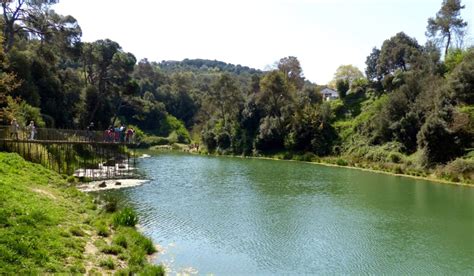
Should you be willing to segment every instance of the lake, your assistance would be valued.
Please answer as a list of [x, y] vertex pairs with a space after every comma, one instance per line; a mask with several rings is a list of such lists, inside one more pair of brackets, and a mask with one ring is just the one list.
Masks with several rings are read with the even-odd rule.
[[216, 275], [243, 274], [273, 275], [278, 274], [352, 274], [359, 273], [382, 274], [474, 274], [474, 188], [458, 186], [343, 168], [328, 167], [309, 163], [165, 153], [154, 155], [150, 158], [140, 159], [138, 166], [152, 181], [138, 187], [106, 193], [118, 198], [121, 203], [133, 206], [138, 212], [143, 231], [166, 250], [156, 262], [166, 262], [174, 272], [187, 271]]

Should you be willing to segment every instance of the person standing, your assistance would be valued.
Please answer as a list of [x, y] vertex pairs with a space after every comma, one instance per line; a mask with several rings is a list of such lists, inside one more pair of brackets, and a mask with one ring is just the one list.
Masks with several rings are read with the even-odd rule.
[[34, 121], [30, 121], [30, 123], [27, 127], [28, 132], [29, 130], [30, 135], [29, 140], [34, 140], [35, 138], [36, 133], [37, 131], [35, 126]]
[[11, 131], [10, 138], [13, 138], [17, 140], [19, 139], [18, 130], [19, 132], [19, 125], [16, 119], [14, 118], [11, 122]]
[[86, 137], [88, 141], [92, 141], [93, 140], [93, 136], [94, 124], [92, 121], [87, 128], [86, 133]]
[[133, 128], [129, 128], [126, 133], [126, 142], [129, 143], [133, 143], [133, 138], [134, 132]]

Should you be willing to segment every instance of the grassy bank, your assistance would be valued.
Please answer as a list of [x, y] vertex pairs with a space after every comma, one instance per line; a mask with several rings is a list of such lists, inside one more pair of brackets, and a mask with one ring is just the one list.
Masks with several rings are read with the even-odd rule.
[[[409, 157], [405, 156], [388, 154], [377, 154], [377, 152], [371, 152], [371, 158], [363, 158], [351, 156], [335, 156], [319, 157], [312, 153], [295, 153], [287, 151], [280, 151], [271, 153], [248, 156], [240, 156], [213, 152], [212, 155], [217, 155], [266, 159], [296, 161], [308, 162], [317, 164], [334, 166], [350, 168], [395, 175], [446, 183], [470, 186], [474, 187], [474, 161], [469, 159], [457, 159], [445, 165], [430, 169], [417, 166], [413, 160], [416, 156]], [[206, 155], [212, 154], [203, 149], [198, 152], [194, 151], [190, 152]], [[383, 160], [377, 160], [381, 158], [374, 158], [374, 156], [386, 156], [388, 157]]]
[[132, 272], [150, 275], [164, 275], [163, 268], [148, 264], [147, 258], [156, 251], [151, 240], [141, 235], [134, 227], [137, 220], [134, 211], [130, 209], [116, 210], [116, 204], [101, 202], [69, 185], [60, 175], [39, 165], [27, 162], [16, 154], [0, 152], [0, 274], [83, 273], [118, 273], [126, 275]]

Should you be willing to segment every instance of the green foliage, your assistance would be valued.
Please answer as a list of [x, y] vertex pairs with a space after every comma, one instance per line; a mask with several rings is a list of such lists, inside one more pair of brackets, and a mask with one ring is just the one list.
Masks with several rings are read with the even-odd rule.
[[134, 227], [138, 222], [138, 218], [136, 212], [132, 209], [128, 207], [126, 207], [113, 215], [113, 222], [114, 226], [123, 226]]
[[121, 253], [123, 248], [117, 245], [112, 245], [110, 246], [106, 246], [101, 249], [101, 253], [102, 252], [106, 254], [117, 255]]
[[448, 74], [452, 72], [456, 66], [460, 64], [463, 60], [466, 53], [463, 49], [457, 48], [449, 50], [448, 49], [448, 53], [445, 57], [444, 63], [446, 71]]
[[447, 122], [438, 116], [434, 115], [428, 118], [418, 134], [418, 144], [423, 151], [422, 162], [424, 166], [431, 166], [436, 163], [444, 163], [459, 155], [461, 149], [458, 147], [456, 137], [452, 130], [448, 126]]
[[450, 86], [454, 93], [454, 98], [461, 103], [473, 105], [474, 103], [474, 49], [470, 49], [466, 54], [464, 58], [460, 64], [454, 69], [449, 79]]
[[[361, 79], [364, 79], [364, 76], [362, 72], [356, 67], [350, 64], [348, 65], [342, 65], [338, 67], [334, 75], [333, 81], [331, 82], [336, 84], [336, 88], [338, 82], [341, 82], [347, 85], [347, 88], [352, 87], [353, 84], [357, 81]], [[339, 90], [338, 88], [338, 92], [340, 92]]]
[[349, 81], [340, 79], [336, 81], [336, 88], [338, 92], [341, 99], [344, 99], [346, 95], [348, 90], [349, 90]]
[[44, 127], [45, 123], [42, 118], [39, 108], [34, 107], [21, 100], [16, 100], [9, 96], [7, 98], [7, 106], [5, 109], [5, 115], [9, 118], [15, 118], [21, 126], [25, 126], [29, 124], [30, 121], [34, 121], [37, 127]]
[[70, 233], [75, 236], [81, 236], [81, 237], [85, 235], [84, 231], [77, 226], [75, 226], [70, 228]]
[[[131, 227], [117, 227], [113, 233], [107, 229], [113, 243], [109, 246], [104, 239], [96, 237], [93, 230], [102, 227], [106, 227], [113, 219], [113, 215], [99, 210], [84, 207], [93, 204], [92, 197], [79, 191], [73, 187], [69, 187], [64, 179], [60, 175], [41, 166], [27, 162], [16, 154], [0, 153], [0, 219], [0, 274], [12, 275], [37, 274], [84, 274], [86, 265], [96, 267], [101, 266], [107, 269], [115, 269], [118, 265], [112, 258], [104, 257], [104, 254], [121, 255], [121, 262], [128, 267], [130, 273], [156, 273], [164, 268], [152, 268], [146, 261], [146, 255], [156, 252], [151, 240], [145, 237]], [[86, 243], [93, 238], [97, 241], [93, 243], [101, 251], [91, 258], [85, 258], [84, 251]]]
[[406, 71], [416, 63], [416, 59], [421, 53], [421, 47], [414, 38], [409, 37], [405, 33], [401, 32], [391, 38], [384, 41], [377, 64], [377, 74], [382, 75], [386, 75], [394, 72], [399, 69], [403, 71]]
[[112, 197], [107, 199], [104, 205], [104, 210], [109, 213], [113, 213], [113, 212], [117, 211], [118, 205], [118, 203], [116, 199]]
[[189, 133], [183, 123], [175, 117], [168, 114], [160, 127], [159, 132], [160, 133], [164, 135], [172, 136], [172, 135], [176, 137], [176, 141], [173, 142], [185, 143], [189, 143], [191, 141]]
[[216, 141], [217, 143], [218, 148], [222, 149], [223, 150], [230, 148], [231, 144], [231, 138], [229, 133], [225, 132], [221, 132], [217, 137]]
[[97, 222], [96, 223], [95, 225], [98, 236], [107, 237], [110, 235], [110, 230], [106, 222], [101, 220]]
[[457, 158], [453, 161], [449, 163], [442, 169], [440, 173], [442, 177], [446, 178], [452, 181], [462, 181], [470, 183], [474, 183], [474, 160], [470, 159]]
[[123, 235], [118, 235], [114, 238], [113, 243], [124, 248], [127, 248], [128, 247], [128, 243], [126, 237]]
[[100, 266], [104, 268], [109, 269], [111, 270], [115, 268], [115, 263], [112, 258], [108, 257], [108, 258], [100, 260], [99, 263]]
[[453, 39], [457, 36], [462, 39], [463, 31], [467, 27], [467, 22], [464, 22], [460, 15], [461, 10], [465, 8], [465, 6], [461, 5], [461, 0], [444, 0], [441, 8], [437, 13], [435, 18], [429, 18], [428, 23], [426, 35], [432, 38], [437, 38], [443, 42], [446, 40], [445, 53], [446, 57], [449, 49]]
[[155, 276], [163, 276], [167, 273], [166, 272], [163, 266], [156, 266], [148, 265], [137, 275]]
[[170, 142], [169, 138], [163, 137], [154, 136], [150, 135], [146, 135], [140, 142], [141, 146], [144, 147], [150, 147], [160, 145], [166, 145], [170, 144]]
[[209, 152], [213, 152], [217, 147], [217, 144], [216, 137], [213, 131], [208, 130], [204, 130], [202, 134], [202, 141], [207, 148]]

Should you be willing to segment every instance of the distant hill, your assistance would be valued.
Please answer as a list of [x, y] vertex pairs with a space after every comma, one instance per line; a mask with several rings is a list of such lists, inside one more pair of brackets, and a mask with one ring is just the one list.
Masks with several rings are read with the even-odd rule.
[[182, 61], [163, 61], [157, 64], [161, 70], [166, 72], [187, 71], [196, 71], [207, 72], [211, 71], [216, 72], [226, 72], [235, 74], [239, 75], [244, 74], [259, 74], [263, 73], [263, 71], [245, 66], [240, 65], [236, 65], [216, 60], [198, 59], [185, 59]]

